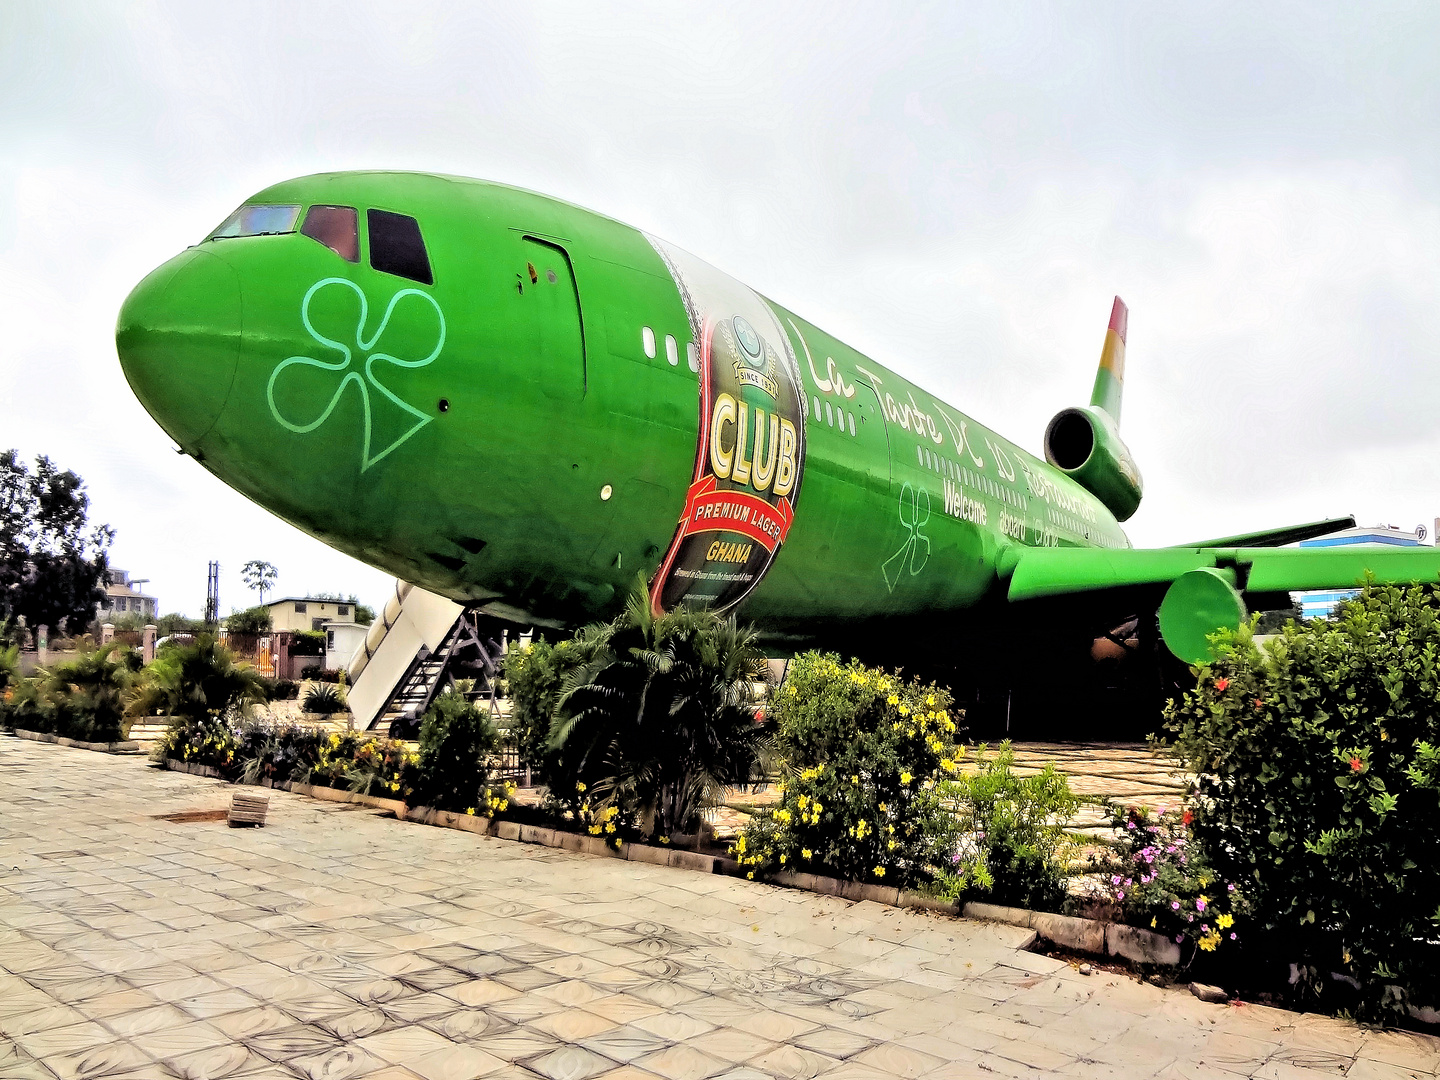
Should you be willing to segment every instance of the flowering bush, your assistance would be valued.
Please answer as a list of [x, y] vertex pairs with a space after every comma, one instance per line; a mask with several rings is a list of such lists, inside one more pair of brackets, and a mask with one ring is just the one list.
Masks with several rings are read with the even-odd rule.
[[785, 683], [768, 704], [775, 726], [782, 781], [780, 802], [771, 809], [757, 813], [734, 847], [736, 858], [751, 868], [747, 873], [783, 868], [818, 872], [855, 880], [907, 885], [928, 880], [953, 831], [953, 820], [938, 797], [936, 782], [958, 771], [950, 692], [852, 662], [842, 663], [837, 655], [811, 652], [792, 660]]
[[237, 770], [239, 780], [253, 784], [262, 779], [274, 782], [305, 781], [316, 762], [326, 736], [323, 728], [247, 721], [238, 725], [235, 734], [235, 745], [232, 759], [235, 769], [218, 766], [228, 774]]
[[320, 743], [315, 762], [309, 773], [309, 783], [339, 788], [344, 787], [353, 792], [387, 798], [403, 798], [413, 784], [413, 774], [418, 765], [419, 755], [401, 742], [356, 732], [333, 733]]
[[1233, 882], [1221, 881], [1188, 828], [1193, 820], [1193, 811], [1169, 811], [1154, 817], [1145, 807], [1112, 808], [1111, 823], [1120, 839], [1116, 847], [1097, 861], [1102, 896], [1121, 912], [1124, 922], [1154, 929], [1197, 951], [1212, 952], [1239, 939], [1240, 929], [1249, 910], [1245, 891]]
[[1297, 964], [1309, 992], [1328, 995], [1337, 985], [1331, 972], [1360, 984], [1362, 1014], [1440, 1001], [1440, 862], [1434, 848], [1440, 822], [1440, 600], [1430, 588], [1370, 585], [1329, 619], [1290, 624], [1260, 647], [1247, 627], [1215, 637], [1217, 660], [1198, 668], [1197, 686], [1168, 708], [1166, 729], [1176, 756], [1197, 777], [1193, 829], [1195, 840], [1217, 874], [1250, 892], [1255, 922], [1279, 961]]
[[237, 732], [230, 722], [224, 718], [174, 716], [151, 753], [156, 761], [168, 759], [212, 767], [227, 775], [236, 767]]
[[1008, 742], [990, 757], [982, 745], [977, 754], [978, 771], [941, 780], [939, 787], [941, 802], [955, 815], [954, 848], [947, 861], [942, 860], [936, 883], [938, 893], [954, 900], [977, 894], [992, 902], [1058, 912], [1067, 898], [1068, 862], [1074, 846], [1064, 829], [1080, 804], [1070, 790], [1068, 780], [1049, 763], [1037, 774], [1022, 778], [1013, 772], [1014, 754]]

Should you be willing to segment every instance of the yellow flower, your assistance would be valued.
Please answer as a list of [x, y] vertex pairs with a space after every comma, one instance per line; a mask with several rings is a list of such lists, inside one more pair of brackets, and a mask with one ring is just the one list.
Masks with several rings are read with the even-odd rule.
[[747, 879], [752, 880], [754, 879], [754, 871], [748, 871], [746, 875]]
[[464, 812], [470, 816], [475, 816], [475, 807], [470, 807]]
[[591, 825], [588, 830], [591, 835], [600, 835], [601, 831], [601, 826], [597, 825]]
[[896, 705], [899, 703], [899, 699], [897, 695], [891, 694], [887, 699], [887, 704], [892, 705]]
[[913, 775], [907, 771], [903, 771], [900, 776], [900, 780], [903, 785], [907, 785], [911, 783], [913, 779]]
[[878, 806], [878, 809], [882, 812], [888, 811], [888, 805], [882, 801]]
[[736, 854], [743, 854], [746, 850], [746, 837], [742, 834], [737, 840], [734, 850]]
[[784, 865], [786, 861], [786, 856], [783, 852], [779, 857], [779, 864]]
[[1157, 918], [1153, 916], [1150, 925], [1152, 929], [1157, 927]]
[[873, 872], [876, 877], [884, 878], [885, 874], [885, 868], [882, 866], [876, 866]]
[[1226, 913], [1220, 915], [1217, 919], [1217, 925], [1222, 929], [1228, 929], [1234, 924], [1233, 915]]
[[670, 837], [667, 835], [658, 837], [659, 842], [663, 845], [668, 845], [670, 842]]
[[616, 826], [612, 821], [604, 826], [605, 832], [609, 834], [614, 834], [616, 830]]
[[936, 703], [935, 695], [932, 694], [927, 697], [926, 701], [928, 705], [933, 707]]
[[807, 848], [803, 848], [801, 853], [803, 858], [808, 861], [812, 858], [812, 851]]
[[582, 782], [576, 783], [576, 789], [577, 793], [584, 793], [586, 790], [586, 785]]
[[899, 705], [898, 710], [901, 716], [906, 716], [910, 715], [910, 710], [906, 705]]
[[897, 842], [892, 839], [888, 841], [888, 850], [893, 850], [897, 847]]
[[1218, 931], [1211, 931], [1210, 933], [1200, 938], [1198, 942], [1199, 948], [1204, 951], [1214, 951], [1221, 940], [1221, 936]]

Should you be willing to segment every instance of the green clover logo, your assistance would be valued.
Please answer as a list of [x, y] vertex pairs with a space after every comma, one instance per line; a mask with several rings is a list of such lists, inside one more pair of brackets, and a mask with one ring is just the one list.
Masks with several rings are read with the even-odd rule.
[[[304, 435], [317, 429], [328, 419], [351, 383], [357, 388], [363, 408], [364, 426], [361, 453], [361, 472], [369, 470], [434, 419], [408, 403], [381, 382], [376, 373], [377, 361], [403, 368], [421, 368], [436, 360], [444, 346], [447, 326], [441, 308], [430, 294], [414, 288], [401, 289], [391, 298], [376, 329], [367, 338], [368, 301], [362, 288], [346, 278], [325, 278], [309, 287], [301, 303], [301, 322], [319, 347], [339, 355], [334, 361], [307, 356], [292, 356], [282, 361], [273, 369], [267, 385], [267, 399], [273, 418], [289, 431]], [[294, 421], [283, 414], [276, 401], [276, 385], [283, 372], [296, 366], [343, 374], [320, 415], [307, 422]], [[409, 297], [419, 298], [405, 304], [407, 311], [421, 304], [432, 308], [438, 323], [434, 347], [420, 359], [407, 359], [375, 348], [402, 301]], [[333, 286], [354, 291], [359, 301], [358, 319], [353, 336], [354, 347], [319, 332], [312, 323], [311, 306], [317, 295]], [[372, 389], [414, 420], [378, 453], [372, 454]], [[405, 316], [406, 331], [409, 337], [417, 337], [414, 316]]]

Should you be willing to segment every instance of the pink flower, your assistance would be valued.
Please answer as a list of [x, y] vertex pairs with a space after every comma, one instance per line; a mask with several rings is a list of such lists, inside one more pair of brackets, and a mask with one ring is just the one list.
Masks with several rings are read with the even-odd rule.
[[1196, 907], [1197, 911], [1204, 911], [1206, 907], [1206, 901], [1204, 897], [1201, 897], [1196, 899]]
[[1179, 901], [1172, 901], [1171, 908], [1172, 906], [1172, 910], [1177, 910], [1181, 907]]

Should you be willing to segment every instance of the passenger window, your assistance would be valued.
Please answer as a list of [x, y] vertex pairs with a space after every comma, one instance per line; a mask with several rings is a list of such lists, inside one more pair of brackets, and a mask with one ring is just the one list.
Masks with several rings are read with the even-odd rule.
[[367, 214], [371, 266], [377, 270], [428, 285], [434, 284], [431, 267], [418, 223], [413, 217], [376, 209], [368, 209]]
[[304, 235], [319, 242], [347, 261], [354, 263], [359, 260], [358, 227], [358, 216], [355, 207], [316, 205], [310, 208], [300, 231]]

